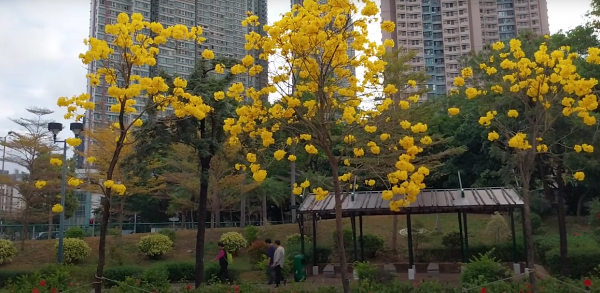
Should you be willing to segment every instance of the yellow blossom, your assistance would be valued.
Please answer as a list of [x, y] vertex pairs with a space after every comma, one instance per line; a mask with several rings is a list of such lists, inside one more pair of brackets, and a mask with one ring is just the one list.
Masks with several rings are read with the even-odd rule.
[[203, 58], [208, 59], [214, 59], [215, 56], [214, 55], [213, 51], [212, 51], [208, 49], [204, 49], [204, 50], [201, 55]]
[[294, 155], [289, 155], [288, 158], [288, 160], [292, 162], [296, 161], [297, 157]]
[[35, 182], [35, 186], [37, 189], [41, 189], [47, 185], [46, 181], [40, 180], [39, 180]]
[[250, 153], [249, 152], [246, 156], [246, 160], [250, 163], [255, 163], [257, 161], [257, 157], [256, 154]]
[[56, 166], [62, 166], [63, 163], [61, 159], [55, 158], [51, 158], [50, 160], [50, 164]]
[[460, 109], [458, 108], [453, 107], [448, 109], [448, 114], [452, 116], [454, 116], [460, 113]]
[[573, 176], [573, 178], [579, 181], [583, 181], [585, 178], [585, 174], [582, 172], [575, 172]]
[[513, 109], [512, 109], [508, 111], [507, 116], [511, 118], [517, 118], [519, 115], [518, 111]]
[[54, 204], [51, 209], [53, 213], [59, 213], [63, 212], [64, 209], [62, 205], [58, 204]]
[[285, 157], [286, 152], [283, 150], [278, 150], [274, 152], [274, 158], [278, 161], [279, 161]]
[[497, 132], [493, 131], [489, 133], [488, 134], [488, 140], [490, 141], [494, 141], [498, 139], [499, 139], [499, 134]]

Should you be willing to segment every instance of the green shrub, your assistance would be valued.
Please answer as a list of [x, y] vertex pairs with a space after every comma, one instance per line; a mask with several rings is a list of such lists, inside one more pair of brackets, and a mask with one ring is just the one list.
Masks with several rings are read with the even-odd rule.
[[[293, 257], [286, 253], [284, 264], [284, 266], [282, 269], [282, 276], [285, 278], [289, 277], [293, 272]], [[265, 273], [266, 276], [268, 276], [268, 270], [267, 272], [268, 264], [268, 260], [266, 255], [264, 255], [262, 259], [257, 265], [258, 268]]]
[[[489, 252], [490, 256], [501, 261], [513, 261], [514, 257], [514, 252], [512, 239], [504, 242], [493, 245], [478, 244], [472, 245], [470, 244], [468, 248], [467, 259], [471, 256], [482, 254]], [[416, 256], [418, 262], [428, 262], [432, 261], [437, 262], [462, 262], [462, 253], [460, 247], [454, 248], [431, 247], [420, 249], [420, 254]], [[525, 254], [523, 246], [523, 239], [518, 237], [516, 242], [517, 246], [517, 261], [525, 261]], [[494, 251], [490, 251], [494, 247]]]
[[161, 266], [166, 270], [168, 274], [168, 278], [171, 282], [190, 281], [195, 279], [195, 262], [183, 261], [185, 262], [172, 262], [162, 263]]
[[487, 242], [491, 244], [499, 243], [505, 241], [511, 237], [511, 232], [510, 228], [505, 219], [499, 212], [495, 212], [490, 218], [488, 222], [484, 231], [484, 236]]
[[71, 238], [84, 239], [85, 233], [85, 232], [82, 228], [78, 227], [69, 227], [65, 232], [64, 238]]
[[235, 255], [242, 248], [246, 247], [248, 244], [247, 240], [240, 233], [236, 232], [226, 232], [220, 237], [220, 241], [224, 244], [226, 251]]
[[[352, 243], [353, 238], [352, 231], [347, 229], [342, 230], [343, 236], [344, 248], [347, 249], [351, 248], [353, 245], [353, 241]], [[333, 246], [337, 251], [338, 246], [337, 233], [338, 232], [334, 230], [332, 234], [333, 242]]]
[[164, 267], [159, 266], [145, 270], [141, 276], [141, 281], [149, 285], [152, 290], [156, 292], [169, 292], [171, 288], [169, 279], [169, 275], [167, 271]]
[[[71, 264], [83, 261], [89, 257], [91, 250], [89, 246], [84, 240], [76, 238], [63, 238], [63, 258], [65, 263]], [[57, 241], [54, 248], [56, 256], [58, 253], [58, 241]]]
[[168, 229], [162, 229], [157, 232], [157, 233], [162, 235], [166, 236], [174, 243], [176, 239], [176, 233], [174, 230]]
[[537, 214], [532, 212], [530, 215], [531, 221], [531, 226], [533, 235], [534, 234], [540, 234], [542, 230], [543, 221], [541, 216]]
[[17, 252], [17, 250], [14, 244], [9, 240], [4, 239], [0, 239], [0, 265], [6, 262], [10, 262], [12, 258]]
[[249, 244], [250, 244], [258, 240], [259, 229], [255, 226], [251, 225], [244, 227], [244, 235], [248, 243]]
[[359, 279], [359, 282], [363, 283], [365, 282], [372, 283], [389, 283], [395, 279], [393, 275], [388, 272], [381, 270], [377, 265], [372, 265], [368, 262], [354, 262], [354, 271], [355, 269]]
[[[124, 282], [128, 277], [135, 278], [140, 278], [144, 271], [142, 267], [136, 266], [119, 266], [113, 267], [105, 268], [103, 274], [104, 278], [119, 282]], [[103, 284], [108, 287], [112, 287], [117, 285], [117, 283], [110, 281], [104, 281]]]
[[[598, 247], [584, 246], [579, 248], [569, 247], [568, 257], [570, 278], [577, 279], [590, 276], [597, 267], [600, 262], [600, 248]], [[551, 250], [546, 253], [546, 262], [551, 273], [554, 274], [560, 273], [562, 265], [560, 259], [560, 251], [557, 245], [557, 247]]]
[[[317, 263], [329, 263], [329, 258], [332, 253], [332, 249], [325, 246], [317, 245]], [[296, 255], [301, 254], [301, 244], [293, 244], [285, 247], [286, 255], [293, 257]], [[304, 253], [307, 263], [312, 263], [314, 255], [313, 252], [313, 244], [309, 245], [305, 245], [305, 251]]]
[[506, 268], [497, 260], [491, 256], [492, 249], [491, 251], [484, 254], [480, 254], [478, 257], [474, 256], [466, 266], [461, 278], [461, 282], [464, 284], [473, 285], [480, 285], [506, 278], [512, 274], [512, 272]]
[[[213, 284], [219, 282], [226, 283], [226, 280], [219, 280], [220, 265], [213, 263], [207, 263], [205, 266], [205, 280], [209, 283]], [[239, 283], [240, 279], [241, 272], [234, 267], [228, 265], [228, 272], [230, 280], [234, 283]]]
[[[540, 261], [544, 264], [548, 264], [547, 259], [549, 251], [560, 248], [560, 240], [559, 235], [545, 235], [543, 236], [536, 236], [534, 239], [535, 251]], [[578, 234], [577, 236], [573, 235], [567, 235], [567, 241], [568, 245], [569, 253], [574, 250], [585, 249], [591, 248], [591, 249], [599, 247], [597, 242], [595, 240], [595, 236], [590, 234]]]
[[442, 238], [442, 244], [444, 247], [451, 248], [459, 248], [461, 244], [461, 236], [459, 231], [453, 231], [445, 234]]
[[162, 255], [168, 252], [172, 249], [173, 242], [167, 236], [156, 233], [151, 234], [141, 238], [137, 246], [138, 246], [139, 251], [150, 257], [157, 257]]
[[[287, 245], [300, 244], [301, 242], [301, 234], [299, 233], [294, 233], [296, 234], [292, 234], [286, 237], [286, 241]], [[304, 236], [304, 240], [305, 244], [308, 244], [312, 242], [312, 240], [309, 236], [305, 235]]]
[[10, 281], [14, 282], [17, 278], [33, 274], [33, 272], [32, 271], [24, 270], [17, 270], [1, 269], [0, 272], [0, 288], [3, 288], [7, 286], [9, 282]]
[[[367, 257], [371, 258], [376, 256], [377, 252], [382, 251], [384, 247], [384, 242], [383, 238], [377, 235], [371, 234], [364, 234], [363, 236], [364, 248], [365, 257]], [[360, 252], [360, 237], [357, 244]]]
[[113, 236], [117, 236], [122, 234], [121, 230], [117, 227], [113, 228], [109, 228], [107, 232], [107, 234]]

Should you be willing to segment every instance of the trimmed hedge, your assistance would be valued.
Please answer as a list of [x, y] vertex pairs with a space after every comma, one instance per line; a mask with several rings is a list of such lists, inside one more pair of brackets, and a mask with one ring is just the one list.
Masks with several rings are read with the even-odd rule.
[[[594, 273], [600, 262], [600, 247], [581, 247], [576, 249], [570, 248], [568, 253], [569, 273], [569, 278], [576, 279], [587, 277]], [[546, 263], [552, 274], [559, 274], [561, 270], [560, 251], [558, 247], [546, 252]]]
[[194, 280], [195, 278], [195, 263], [190, 261], [182, 261], [180, 262], [173, 262], [161, 263], [161, 266], [164, 267], [168, 274], [168, 279], [172, 282], [176, 282]]
[[[129, 277], [137, 279], [143, 277], [146, 271], [151, 270], [164, 270], [168, 276], [168, 280], [171, 282], [194, 281], [195, 277], [195, 263], [190, 261], [181, 261], [179, 262], [169, 262], [161, 263], [154, 267], [145, 270], [139, 266], [121, 266], [106, 268], [104, 271], [104, 277], [119, 282], [124, 282]], [[220, 269], [219, 264], [209, 263], [205, 263], [205, 281], [209, 282], [218, 276]], [[228, 266], [229, 276], [234, 283], [240, 281], [240, 271], [234, 267]], [[104, 286], [111, 287], [117, 285], [115, 282], [106, 282]]]
[[[467, 258], [469, 259], [473, 256], [477, 256], [480, 254], [484, 254], [493, 249], [495, 250], [489, 256], [506, 263], [512, 261], [514, 257], [513, 252], [513, 245], [512, 241], [506, 241], [495, 246], [478, 244], [476, 245], [469, 245]], [[462, 262], [462, 255], [460, 247], [456, 248], [441, 248], [419, 248], [419, 255], [416, 256], [418, 262], [424, 262], [433, 261], [440, 262]], [[524, 261], [526, 256], [524, 251], [523, 240], [521, 239], [517, 239], [517, 259], [520, 261]]]
[[[126, 266], [120, 266], [105, 268], [103, 273], [103, 277], [119, 282], [123, 282], [128, 278], [126, 277], [139, 278], [143, 274], [144, 270], [141, 266], [134, 266], [128, 265]], [[116, 282], [106, 281], [102, 284], [107, 287], [112, 287], [118, 285]]]
[[1, 269], [0, 272], [0, 288], [6, 287], [7, 284], [9, 280], [13, 280], [13, 282], [16, 278], [24, 276], [33, 274], [33, 272], [32, 271], [24, 270], [15, 270]]

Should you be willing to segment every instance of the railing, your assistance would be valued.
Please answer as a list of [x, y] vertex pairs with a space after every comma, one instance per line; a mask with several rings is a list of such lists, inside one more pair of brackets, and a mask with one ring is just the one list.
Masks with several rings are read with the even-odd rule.
[[[163, 229], [174, 229], [179, 230], [185, 227], [185, 229], [197, 229], [198, 222], [188, 222], [183, 225], [179, 222], [145, 223], [128, 223], [122, 223], [122, 234], [143, 233], [148, 233], [157, 231]], [[49, 230], [53, 232], [52, 238], [54, 239], [58, 237], [59, 224], [29, 224], [27, 228], [27, 239], [47, 239]], [[4, 239], [21, 240], [23, 225], [17, 224], [15, 225], [0, 225], [0, 239]], [[76, 225], [72, 225], [64, 224], [66, 230], [72, 227], [79, 227], [83, 229], [87, 236], [98, 236], [100, 232], [100, 224]], [[216, 228], [235, 228], [240, 227], [241, 222], [237, 221], [225, 221], [214, 224]], [[118, 223], [109, 223], [109, 233], [118, 233]], [[261, 226], [262, 221], [247, 221], [245, 226]], [[270, 225], [289, 224], [289, 221], [269, 221]], [[211, 222], [205, 222], [205, 228], [211, 228]]]

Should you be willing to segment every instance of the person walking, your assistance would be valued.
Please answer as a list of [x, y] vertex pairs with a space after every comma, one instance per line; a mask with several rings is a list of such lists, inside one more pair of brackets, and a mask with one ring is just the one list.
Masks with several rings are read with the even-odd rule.
[[218, 244], [220, 251], [216, 258], [212, 260], [214, 261], [218, 261], [220, 266], [219, 277], [222, 281], [227, 280], [227, 282], [232, 283], [229, 277], [228, 272], [228, 253], [225, 248], [223, 243], [219, 242]]
[[275, 275], [275, 287], [279, 287], [281, 281], [283, 280], [284, 285], [286, 284], [286, 280], [282, 275], [282, 270], [285, 264], [285, 251], [281, 244], [279, 240], [275, 240], [275, 247], [276, 247], [273, 258], [273, 265], [272, 265]]
[[272, 242], [270, 238], [265, 239], [265, 243], [269, 245], [268, 248], [267, 252], [268, 264], [267, 268], [268, 280], [268, 285], [272, 285], [273, 284], [275, 279], [275, 275], [273, 265], [273, 260], [274, 254], [276, 249]]

